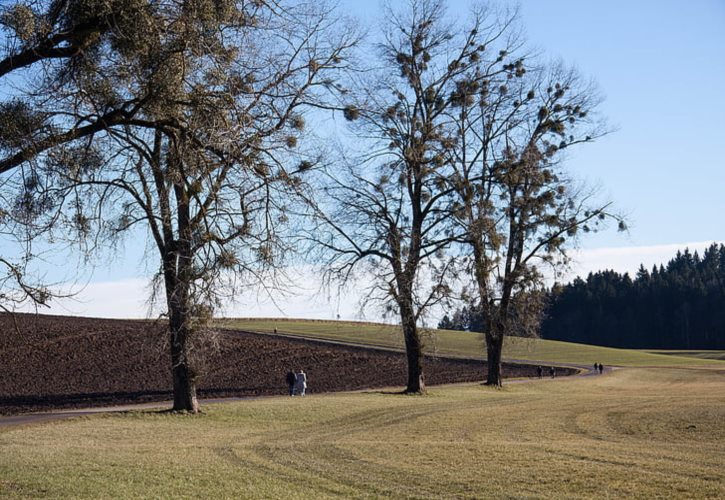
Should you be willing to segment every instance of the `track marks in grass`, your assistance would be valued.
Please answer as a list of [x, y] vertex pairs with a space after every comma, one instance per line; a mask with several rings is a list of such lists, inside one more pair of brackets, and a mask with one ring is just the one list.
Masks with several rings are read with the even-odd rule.
[[[598, 448], [581, 450], [574, 450], [562, 447], [558, 448], [550, 447], [545, 451], [550, 460], [558, 464], [556, 471], [568, 470], [577, 475], [609, 478], [609, 493], [624, 494], [627, 489], [631, 490], [635, 484], [646, 485], [655, 491], [670, 491], [686, 484], [690, 486], [681, 490], [692, 492], [697, 490], [696, 484], [704, 480], [708, 482], [698, 496], [708, 497], [718, 497], [723, 477], [717, 478], [703, 472], [701, 462], [683, 462], [681, 454], [671, 452], [665, 448], [652, 452], [603, 445]], [[621, 481], [611, 480], [620, 477]]]
[[[296, 490], [304, 496], [343, 496], [351, 492], [335, 486], [334, 482], [317, 480], [311, 481], [305, 463], [285, 463], [280, 457], [291, 455], [288, 449], [280, 449], [277, 453], [267, 454], [259, 452], [259, 446], [236, 448], [226, 446], [214, 448], [214, 453], [228, 465], [234, 469], [233, 474], [248, 478], [275, 478], [275, 485], [264, 485], [261, 489], [267, 488], [267, 493], [278, 498], [286, 497], [292, 491]], [[261, 488], [257, 487], [257, 492]]]
[[352, 433], [364, 434], [372, 431], [379, 432], [384, 429], [403, 424], [412, 424], [416, 419], [440, 413], [444, 410], [434, 405], [426, 405], [424, 406], [406, 406], [395, 408], [385, 408], [360, 411], [324, 421], [289, 431], [276, 440], [284, 440], [297, 439], [301, 436], [306, 440], [315, 440], [323, 437], [330, 440], [348, 436]]
[[[9, 452], [0, 457], [0, 476], [26, 488], [18, 497], [46, 489], [77, 498], [92, 491], [97, 496], [171, 496], [178, 495], [228, 497], [243, 495], [260, 498], [387, 497], [399, 498], [546, 497], [725, 498], [725, 471], [722, 466], [725, 400], [722, 378], [696, 370], [623, 370], [604, 377], [588, 377], [528, 384], [513, 384], [499, 391], [473, 384], [433, 387], [427, 397], [410, 397], [373, 392], [318, 395], [302, 398], [272, 398], [209, 406], [203, 418], [148, 414], [96, 417], [0, 434], [0, 445]], [[29, 445], [32, 438], [47, 444], [41, 451]], [[79, 486], [66, 486], [68, 476], [77, 479]], [[92, 477], [77, 473], [93, 467]]]
[[[357, 497], [382, 497], [431, 498], [440, 495], [445, 489], [437, 479], [424, 472], [405, 469], [398, 466], [392, 467], [380, 461], [384, 454], [369, 453], [368, 449], [350, 443], [316, 442], [286, 446], [260, 446], [255, 448], [258, 457], [275, 464], [274, 470], [301, 469], [304, 476], [300, 479], [313, 484], [327, 485], [326, 490], [339, 495], [343, 493]], [[425, 462], [426, 457], [422, 457], [420, 461]]]
[[[442, 420], [450, 409], [450, 405], [441, 401], [427, 401], [422, 398], [411, 398], [401, 403], [402, 396], [396, 396], [391, 406], [372, 410], [362, 410], [342, 411], [340, 416], [326, 419], [311, 425], [304, 425], [281, 432], [271, 432], [264, 436], [256, 436], [257, 443], [246, 450], [254, 454], [253, 463], [270, 474], [279, 474], [284, 481], [296, 481], [298, 473], [289, 471], [301, 468], [308, 482], [323, 484], [328, 488], [340, 488], [326, 492], [340, 494], [339, 489], [353, 491], [356, 496], [362, 495], [404, 497], [432, 497], [444, 490], [437, 479], [432, 482], [429, 472], [434, 460], [429, 453], [438, 446], [448, 447], [452, 443], [434, 440], [431, 436], [420, 435], [420, 440], [428, 450], [419, 457], [424, 466], [421, 472], [405, 467], [393, 466], [385, 460], [386, 448], [391, 446], [399, 449], [408, 447], [410, 431], [421, 419]], [[479, 406], [479, 402], [469, 403], [456, 408], [467, 407], [473, 409]], [[464, 488], [470, 497], [473, 490]], [[416, 454], [416, 445], [409, 449]], [[377, 453], [369, 450], [381, 450]]]

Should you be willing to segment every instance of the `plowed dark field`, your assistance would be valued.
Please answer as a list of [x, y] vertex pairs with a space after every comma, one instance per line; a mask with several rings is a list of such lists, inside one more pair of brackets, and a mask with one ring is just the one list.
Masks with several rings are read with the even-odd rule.
[[[166, 400], [171, 397], [170, 357], [164, 344], [166, 338], [164, 325], [146, 321], [100, 319], [36, 315], [0, 315], [0, 415], [61, 408], [88, 407]], [[209, 357], [206, 372], [199, 384], [199, 397], [236, 397], [285, 394], [286, 388], [284, 378], [287, 370], [303, 368], [308, 376], [308, 393], [318, 393], [405, 385], [406, 360], [402, 353], [221, 329], [218, 333], [219, 349]], [[441, 358], [425, 359], [426, 380], [428, 385], [483, 380], [486, 366], [480, 361]], [[534, 376], [535, 366], [508, 365], [503, 368], [506, 377]]]

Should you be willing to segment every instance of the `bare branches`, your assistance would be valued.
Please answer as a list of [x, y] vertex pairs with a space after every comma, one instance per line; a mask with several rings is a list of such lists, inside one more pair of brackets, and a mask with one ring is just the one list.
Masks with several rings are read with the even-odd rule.
[[[467, 92], [477, 94], [485, 79], [499, 74], [521, 72], [521, 63], [510, 65], [504, 62], [505, 52], [500, 52], [489, 73], [481, 74], [482, 58], [490, 43], [502, 37], [509, 20], [491, 20], [482, 15], [474, 17], [472, 26], [463, 32], [446, 20], [442, 1], [413, 0], [400, 9], [388, 9], [388, 22], [378, 47], [384, 66], [380, 71], [371, 70], [372, 77], [357, 81], [345, 107], [345, 118], [351, 121], [359, 139], [361, 152], [355, 160], [326, 171], [320, 181], [324, 187], [321, 203], [313, 204], [318, 223], [309, 236], [326, 257], [330, 272], [346, 280], [355, 269], [362, 266], [375, 280], [375, 288], [400, 315], [409, 355], [408, 391], [418, 392], [423, 389], [417, 323], [428, 309], [447, 300], [453, 291], [448, 281], [455, 261], [446, 253], [454, 243], [461, 240], [461, 229], [451, 223], [457, 196], [456, 187], [450, 182], [452, 157], [458, 142], [455, 126], [458, 122], [458, 111], [468, 105]], [[515, 45], [515, 36], [508, 41]]]
[[0, 268], [4, 269], [0, 278], [0, 309], [6, 312], [13, 312], [13, 309], [22, 305], [28, 302], [36, 306], [47, 306], [53, 294], [46, 286], [42, 285], [32, 284], [29, 279], [23, 265], [11, 262], [4, 258], [0, 257]]
[[[295, 2], [294, 9], [282, 2], [133, 2], [133, 9], [120, 2], [76, 1], [67, 1], [59, 34], [99, 19], [105, 20], [92, 45], [80, 48], [67, 64], [47, 67], [48, 78], [41, 81], [42, 92], [28, 84], [22, 102], [41, 113], [42, 121], [31, 121], [22, 141], [0, 140], [0, 174], [21, 165], [30, 165], [39, 182], [19, 194], [27, 197], [27, 221], [62, 232], [61, 223], [75, 227], [78, 244], [87, 240], [102, 243], [116, 239], [132, 228], [145, 225], [156, 246], [170, 327], [176, 408], [196, 410], [193, 384], [197, 371], [193, 337], [225, 297], [235, 294], [245, 282], [264, 281], [273, 288], [275, 272], [288, 249], [285, 233], [293, 195], [302, 182], [304, 153], [296, 150], [304, 135], [304, 109], [310, 105], [327, 106], [331, 92], [336, 92], [336, 72], [345, 65], [350, 48], [358, 41], [354, 30], [338, 30], [334, 11], [320, 4]], [[80, 6], [94, 7], [84, 14]]]
[[383, 68], [369, 70], [370, 78], [358, 78], [344, 108], [360, 143], [359, 158], [328, 170], [322, 180], [325, 201], [312, 204], [319, 224], [309, 234], [326, 257], [330, 272], [346, 279], [367, 261], [366, 271], [376, 279], [376, 290], [393, 302], [415, 345], [414, 325], [426, 309], [447, 300], [465, 268], [475, 280], [477, 301], [487, 319], [486, 331], [491, 340], [493, 373], [496, 378], [502, 336], [515, 331], [532, 332], [541, 311], [537, 291], [542, 281], [542, 265], [556, 266], [566, 262], [567, 245], [581, 232], [592, 231], [609, 219], [620, 219], [588, 193], [576, 189], [561, 165], [567, 148], [595, 140], [609, 131], [596, 112], [601, 99], [594, 85], [583, 81], [577, 72], [561, 64], [544, 65], [524, 46], [516, 10], [475, 9], [466, 28], [446, 21], [443, 1], [411, 0], [404, 6], [388, 7], [383, 35], [378, 45]]
[[[472, 74], [459, 85], [458, 114], [449, 114], [455, 133], [451, 146], [444, 153], [453, 170], [449, 180], [456, 194], [451, 215], [461, 234], [459, 241], [467, 247], [469, 271], [476, 282], [475, 305], [483, 315], [489, 358], [489, 384], [501, 385], [500, 362], [502, 342], [505, 335], [526, 332], [529, 336], [540, 320], [542, 307], [538, 300], [543, 278], [541, 265], [554, 267], [566, 265], [568, 244], [575, 241], [579, 232], [594, 230], [608, 219], [622, 220], [608, 210], [609, 203], [598, 204], [594, 197], [577, 189], [561, 165], [566, 148], [594, 140], [608, 131], [596, 114], [600, 100], [596, 88], [582, 80], [576, 71], [559, 64], [548, 67], [525, 63], [526, 59], [504, 49], [495, 61], [482, 60]], [[485, 69], [489, 72], [483, 80], [476, 79]]]

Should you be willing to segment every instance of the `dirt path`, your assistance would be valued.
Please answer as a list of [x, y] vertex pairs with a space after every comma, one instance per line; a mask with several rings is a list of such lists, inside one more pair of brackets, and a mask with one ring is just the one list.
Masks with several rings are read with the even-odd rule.
[[[0, 416], [0, 428], [38, 424], [97, 414], [159, 409], [167, 409], [172, 406], [172, 401], [163, 401], [159, 402], [134, 404], [106, 407], [86, 408], [22, 414], [9, 416]], [[237, 397], [221, 398], [199, 399], [199, 404], [203, 409], [204, 405], [226, 403], [237, 401], [254, 399], [287, 397], [289, 396], [252, 396], [250, 397]], [[594, 370], [583, 365], [577, 365], [568, 363], [567, 367], [578, 368], [583, 371], [575, 375], [563, 376], [555, 379], [568, 379], [574, 377], [583, 377], [597, 375]], [[522, 378], [507, 380], [507, 384], [529, 383], [546, 380], [551, 381], [551, 377], [543, 377], [542, 379], [532, 378]], [[380, 388], [360, 389], [352, 392], [379, 390]], [[605, 368], [605, 372], [611, 370]]]
[[[172, 400], [147, 403], [143, 403], [104, 407], [86, 408], [33, 413], [24, 414], [0, 417], [0, 428], [5, 427], [44, 423], [76, 417], [107, 413], [115, 413], [144, 410], [163, 409], [171, 408]], [[201, 405], [225, 403], [243, 400], [259, 399], [259, 397], [231, 397], [227, 398], [221, 398], [199, 399]], [[266, 396], [269, 397], [279, 397], [277, 396]]]
[[[86, 408], [22, 414], [9, 416], [0, 416], [0, 429], [5, 428], [47, 423], [66, 419], [105, 413], [113, 413], [144, 410], [167, 409], [171, 407], [172, 401], [165, 401], [104, 407]], [[245, 400], [265, 398], [286, 397], [289, 396], [252, 396], [248, 397], [234, 397], [198, 399], [202, 408], [209, 404], [217, 404]], [[575, 368], [581, 370], [578, 374], [558, 377], [557, 380], [598, 375], [591, 367], [569, 363], [565, 363], [567, 367]], [[551, 381], [551, 377], [546, 376], [541, 379], [535, 378], [519, 378], [507, 380], [506, 384], [512, 384], [529, 383], [546, 380]], [[373, 390], [377, 390], [381, 388], [358, 389], [350, 392], [357, 392]], [[605, 373], [611, 370], [613, 368], [605, 368]], [[515, 360], [506, 360], [513, 363]]]

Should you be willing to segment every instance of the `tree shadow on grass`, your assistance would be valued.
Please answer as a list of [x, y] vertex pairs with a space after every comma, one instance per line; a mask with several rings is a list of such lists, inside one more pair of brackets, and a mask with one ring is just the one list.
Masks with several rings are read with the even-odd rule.
[[425, 392], [421, 393], [408, 392], [403, 389], [398, 391], [390, 390], [371, 390], [359, 391], [363, 394], [372, 394], [392, 396], [418, 396], [425, 395]]

